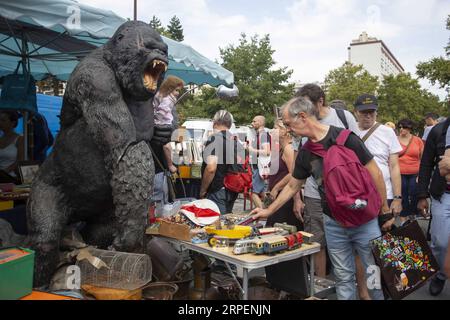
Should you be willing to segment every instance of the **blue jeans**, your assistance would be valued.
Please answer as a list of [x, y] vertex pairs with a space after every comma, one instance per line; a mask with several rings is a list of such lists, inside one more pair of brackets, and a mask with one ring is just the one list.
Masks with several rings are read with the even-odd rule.
[[418, 175], [401, 175], [402, 183], [402, 210], [400, 214], [401, 217], [407, 217], [410, 215], [417, 215], [417, 207], [418, 201], [416, 195], [416, 188], [417, 184], [416, 180]]
[[[432, 218], [431, 223], [431, 248], [436, 259], [442, 271], [443, 268], [450, 235], [450, 194], [444, 193], [441, 198], [440, 201], [432, 198], [431, 205]], [[446, 275], [440, 270], [437, 275], [439, 279], [443, 280], [447, 279]]]
[[252, 177], [252, 189], [253, 193], [259, 194], [265, 192], [267, 188], [266, 189], [266, 184], [259, 174], [259, 171], [256, 166], [256, 168], [257, 169], [253, 168]]
[[[340, 225], [334, 220], [328, 216], [324, 214], [324, 229], [328, 252], [332, 263], [336, 281], [337, 298], [340, 300], [356, 300], [356, 276], [355, 257], [354, 250], [356, 250], [361, 259], [364, 269], [367, 270], [366, 277], [371, 277], [375, 276], [370, 272], [369, 266], [375, 266], [375, 262], [371, 250], [369, 241], [382, 235], [379, 227], [377, 218], [372, 220], [365, 224], [355, 228], [345, 228]], [[377, 300], [385, 300], [381, 289], [374, 289], [370, 290], [370, 286], [368, 285], [372, 299]], [[378, 277], [375, 282], [381, 284], [379, 272], [374, 275]]]
[[227, 190], [223, 188], [215, 192], [209, 193], [208, 193], [206, 198], [216, 203], [219, 208], [221, 214], [233, 213], [232, 212], [232, 208], [233, 210], [234, 203], [237, 198], [238, 194]]
[[167, 177], [164, 172], [160, 172], [154, 175], [154, 181], [152, 201], [156, 202], [160, 202], [164, 204], [168, 203], [168, 196], [169, 194]]

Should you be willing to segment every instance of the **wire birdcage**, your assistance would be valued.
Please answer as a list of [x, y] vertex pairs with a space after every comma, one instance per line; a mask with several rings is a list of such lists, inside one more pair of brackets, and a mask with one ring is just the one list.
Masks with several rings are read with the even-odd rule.
[[151, 281], [152, 275], [152, 264], [149, 256], [145, 254], [140, 254], [101, 250], [91, 248], [88, 253], [102, 261], [107, 265], [96, 268], [91, 262], [86, 259], [77, 262], [81, 272], [81, 283], [93, 285], [99, 287], [132, 290], [138, 289]]

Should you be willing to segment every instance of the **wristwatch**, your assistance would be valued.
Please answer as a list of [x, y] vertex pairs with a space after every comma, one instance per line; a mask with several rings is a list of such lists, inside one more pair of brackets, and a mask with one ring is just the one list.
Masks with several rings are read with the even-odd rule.
[[394, 196], [393, 199], [396, 200], [401, 200], [402, 198], [402, 196], [400, 195], [396, 195], [398, 196]]

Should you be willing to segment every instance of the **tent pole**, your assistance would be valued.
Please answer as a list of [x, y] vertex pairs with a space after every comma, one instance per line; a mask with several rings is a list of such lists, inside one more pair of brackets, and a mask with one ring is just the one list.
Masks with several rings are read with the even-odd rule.
[[193, 85], [192, 88], [189, 89], [180, 96], [175, 103], [175, 105], [179, 103], [184, 97], [185, 96], [190, 93], [194, 91], [194, 90], [199, 88], [201, 86], [197, 85]]
[[28, 133], [28, 148], [27, 153], [28, 151], [28, 156], [27, 160], [35, 160], [33, 153], [35, 140], [34, 142], [34, 129], [33, 116], [31, 113], [29, 119], [27, 126], [28, 130], [27, 135]]
[[137, 0], [134, 0], [134, 21], [138, 20], [137, 19]]
[[[24, 150], [24, 160], [26, 161], [29, 159], [28, 154], [28, 112], [26, 111], [24, 112], [23, 113], [23, 128]], [[29, 74], [29, 70], [27, 70], [28, 65], [27, 56], [26, 58], [27, 52], [27, 42], [25, 38], [25, 34], [22, 37], [22, 49], [21, 47], [22, 62], [23, 74], [26, 78]]]
[[28, 154], [29, 154], [28, 145], [28, 120], [29, 116], [28, 115], [28, 111], [23, 111], [23, 130], [24, 148], [24, 161], [26, 161], [29, 159]]

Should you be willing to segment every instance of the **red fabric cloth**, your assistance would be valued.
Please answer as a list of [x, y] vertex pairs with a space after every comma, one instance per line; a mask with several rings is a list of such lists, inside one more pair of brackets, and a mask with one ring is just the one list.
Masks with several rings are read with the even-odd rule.
[[190, 205], [186, 206], [182, 206], [181, 209], [186, 210], [190, 212], [194, 213], [197, 218], [205, 217], [209, 217], [220, 216], [220, 213], [216, 212], [213, 210], [206, 208], [199, 208], [194, 205]]

